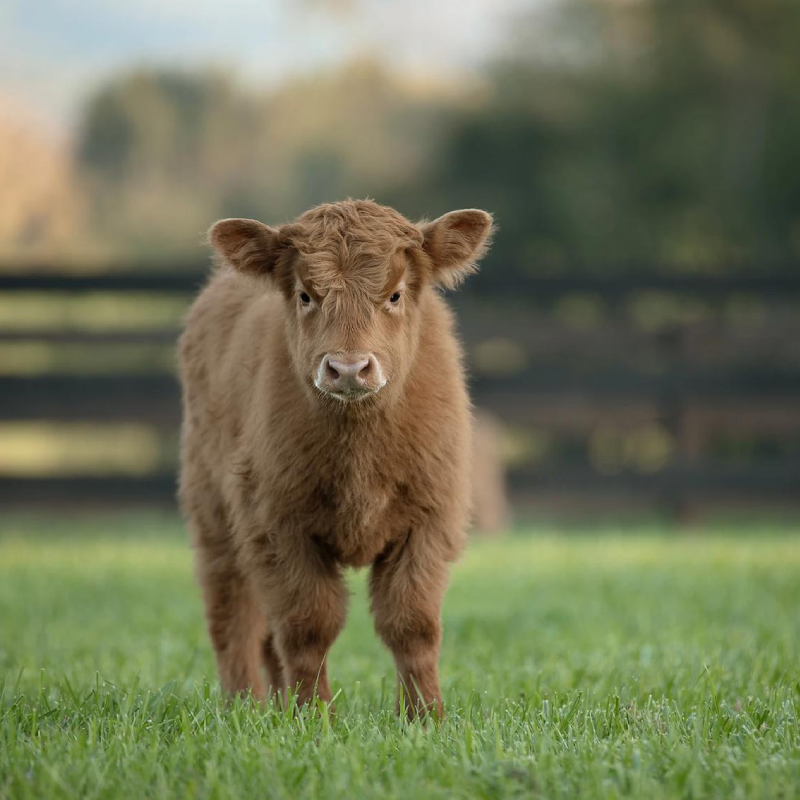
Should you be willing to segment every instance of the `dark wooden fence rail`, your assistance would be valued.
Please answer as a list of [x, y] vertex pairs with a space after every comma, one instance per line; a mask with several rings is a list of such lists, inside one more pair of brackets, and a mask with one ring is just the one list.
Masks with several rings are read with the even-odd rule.
[[[712, 506], [800, 506], [800, 271], [751, 277], [529, 277], [466, 292], [455, 299], [469, 356], [475, 404], [494, 412], [507, 427], [511, 454], [509, 481], [516, 500], [547, 510], [655, 508], [679, 515]], [[174, 449], [179, 418], [178, 387], [170, 372], [157, 368], [132, 371], [53, 371], [35, 374], [0, 374], [0, 421], [34, 421], [115, 423], [142, 422], [157, 429], [171, 450], [162, 466], [145, 475], [87, 474], [26, 477], [12, 473], [0, 474], [0, 505], [173, 503], [174, 491]], [[195, 271], [150, 272], [140, 269], [71, 276], [43, 271], [16, 273], [0, 269], [0, 297], [33, 292], [59, 297], [95, 292], [186, 296], [186, 302], [204, 279]], [[29, 342], [85, 348], [89, 364], [97, 349], [125, 345], [170, 347], [178, 328], [147, 330], [22, 330], [6, 325], [0, 315], [0, 346]], [[672, 297], [673, 304], [703, 302], [707, 312], [650, 326], [632, 317], [627, 304], [646, 294]], [[584, 324], [566, 321], [552, 311], [569, 296], [601, 302], [604, 314]], [[656, 436], [669, 450], [658, 462], [641, 464], [627, 452], [638, 437]], [[758, 313], [742, 319], [728, 313], [726, 304], [744, 298]], [[479, 356], [487, 346], [513, 355], [511, 362]], [[607, 459], [600, 444], [617, 441], [618, 457]]]

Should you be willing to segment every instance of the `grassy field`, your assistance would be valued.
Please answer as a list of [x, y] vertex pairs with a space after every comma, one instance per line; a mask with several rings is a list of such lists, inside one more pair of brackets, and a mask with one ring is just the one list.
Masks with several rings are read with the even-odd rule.
[[294, 714], [237, 703], [229, 707], [218, 693], [189, 551], [177, 522], [143, 518], [68, 524], [0, 520], [0, 798], [426, 797], [795, 797], [800, 788], [800, 528], [692, 531], [677, 535], [656, 527], [634, 533], [566, 534], [544, 529], [499, 540], [475, 542], [454, 573], [446, 604], [442, 670], [449, 717], [442, 725], [407, 725], [394, 716], [392, 663], [372, 633], [361, 574], [354, 576], [349, 623], [330, 657], [338, 714]]

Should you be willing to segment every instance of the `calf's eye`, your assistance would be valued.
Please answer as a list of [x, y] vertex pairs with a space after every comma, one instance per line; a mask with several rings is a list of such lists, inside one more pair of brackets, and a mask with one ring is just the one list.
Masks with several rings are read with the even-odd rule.
[[306, 305], [310, 304], [311, 300], [310, 296], [304, 291], [300, 291], [299, 295], [302, 305]]
[[395, 292], [390, 296], [389, 301], [389, 302], [393, 304], [397, 304], [399, 301], [401, 296], [400, 292]]

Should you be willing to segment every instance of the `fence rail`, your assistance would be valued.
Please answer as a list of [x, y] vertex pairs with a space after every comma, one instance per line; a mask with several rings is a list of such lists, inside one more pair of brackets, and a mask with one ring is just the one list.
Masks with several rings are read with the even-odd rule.
[[[477, 405], [495, 413], [507, 426], [510, 485], [517, 499], [561, 510], [607, 505], [613, 501], [681, 513], [697, 507], [777, 504], [800, 506], [800, 272], [730, 277], [536, 277], [507, 278], [454, 297], [469, 358], [472, 393]], [[0, 501], [28, 505], [48, 503], [94, 504], [173, 503], [179, 397], [169, 355], [178, 331], [178, 321], [138, 330], [112, 325], [100, 331], [81, 324], [17, 327], [0, 316], [0, 421], [10, 425], [39, 421], [55, 424], [93, 423], [105, 427], [135, 421], [156, 430], [165, 450], [146, 474], [121, 474], [88, 470], [74, 474], [22, 475], [0, 464]], [[0, 268], [0, 298], [40, 294], [56, 301], [89, 293], [185, 297], [187, 302], [205, 276], [179, 266], [168, 271], [120, 270], [75, 276], [44, 270], [16, 274]], [[650, 292], [671, 297], [665, 320], [650, 320], [647, 309], [631, 312], [630, 300]], [[579, 322], [556, 313], [563, 301], [576, 297], [603, 305]], [[24, 362], [31, 346], [49, 352], [48, 367], [37, 373]], [[143, 351], [134, 366], [119, 355], [122, 349]], [[157, 363], [148, 359], [153, 347], [168, 354]], [[726, 306], [745, 298], [743, 314]], [[681, 312], [699, 301], [706, 305], [701, 311]]]
[[[642, 270], [631, 267], [622, 272], [607, 274], [538, 275], [526, 269], [491, 276], [491, 283], [482, 286], [480, 275], [460, 290], [469, 294], [488, 292], [518, 298], [521, 293], [532, 292], [534, 297], [551, 297], [578, 292], [604, 297], [614, 297], [642, 291], [676, 292], [712, 298], [727, 294], [755, 294], [765, 297], [781, 297], [800, 293], [800, 274], [792, 270], [769, 271], [753, 268], [741, 271], [740, 275], [677, 275], [659, 274], [650, 268]], [[196, 263], [175, 264], [169, 270], [153, 269], [145, 264], [103, 265], [90, 272], [65, 272], [46, 265], [32, 265], [22, 273], [12, 265], [0, 265], [0, 292], [18, 291], [33, 292], [120, 292], [193, 293], [206, 281], [207, 272], [198, 272]]]

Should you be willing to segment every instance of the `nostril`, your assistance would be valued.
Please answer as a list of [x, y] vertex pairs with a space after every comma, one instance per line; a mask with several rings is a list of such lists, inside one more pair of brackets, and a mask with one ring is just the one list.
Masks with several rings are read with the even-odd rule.
[[369, 377], [372, 371], [372, 360], [370, 359], [362, 362], [363, 365], [358, 372], [358, 377], [365, 380]]
[[333, 366], [330, 360], [327, 360], [325, 367], [325, 373], [327, 377], [331, 380], [335, 380], [339, 379], [340, 375], [339, 371]]

